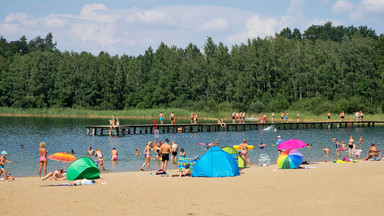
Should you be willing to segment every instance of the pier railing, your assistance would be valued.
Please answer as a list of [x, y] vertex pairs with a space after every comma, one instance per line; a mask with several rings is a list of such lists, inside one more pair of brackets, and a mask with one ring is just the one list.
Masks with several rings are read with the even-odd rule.
[[107, 131], [109, 135], [121, 135], [136, 134], [153, 133], [156, 128], [159, 133], [194, 132], [209, 132], [232, 131], [259, 130], [272, 126], [279, 130], [286, 129], [313, 129], [336, 128], [343, 128], [366, 127], [373, 127], [377, 124], [384, 124], [384, 121], [325, 121], [321, 122], [292, 122], [284, 123], [278, 122], [270, 123], [272, 122], [264, 123], [255, 122], [247, 123], [226, 123], [225, 128], [219, 124], [212, 123], [192, 124], [161, 124], [154, 128], [153, 124], [125, 125], [120, 125], [111, 129], [109, 125], [86, 125], [87, 133], [88, 136], [92, 131], [92, 135], [108, 135], [104, 133]]

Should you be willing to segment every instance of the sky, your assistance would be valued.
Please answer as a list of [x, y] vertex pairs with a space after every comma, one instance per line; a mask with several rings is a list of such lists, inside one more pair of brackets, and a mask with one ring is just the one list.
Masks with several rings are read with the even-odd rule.
[[52, 33], [58, 49], [62, 51], [90, 52], [96, 55], [103, 50], [112, 55], [132, 55], [137, 56], [145, 52], [151, 46], [155, 51], [162, 41], [169, 46], [174, 45], [179, 48], [186, 48], [188, 44], [192, 43], [202, 50], [208, 37], [212, 37], [215, 43], [222, 42], [229, 47], [246, 42], [250, 38], [263, 38], [274, 35], [288, 26], [292, 31], [296, 27], [303, 33], [310, 25], [321, 25], [330, 20], [334, 26], [357, 26], [365, 25], [375, 30], [378, 35], [384, 34], [384, 0], [203, 0], [98, 0], [67, 0], [63, 1], [45, 0], [0, 0], [0, 35], [10, 41], [19, 40], [24, 34], [30, 40], [38, 36], [45, 37], [48, 33]]

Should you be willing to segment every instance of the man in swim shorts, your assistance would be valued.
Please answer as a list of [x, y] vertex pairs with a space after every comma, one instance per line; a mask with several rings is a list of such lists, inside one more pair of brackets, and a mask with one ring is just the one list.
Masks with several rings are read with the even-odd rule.
[[159, 115], [161, 126], [163, 123], [163, 121], [164, 115], [161, 111]]
[[328, 121], [330, 121], [331, 117], [331, 112], [329, 111], [327, 115], [328, 117]]
[[343, 123], [344, 119], [344, 115], [345, 115], [343, 110], [340, 114], [340, 119]]
[[244, 159], [245, 163], [245, 168], [247, 165], [247, 161], [249, 165], [251, 164], [250, 161], [248, 153], [248, 145], [246, 141], [246, 138], [245, 140], [244, 138], [243, 143], [239, 144], [239, 149], [240, 147], [241, 151], [240, 153], [242, 158]]
[[171, 124], [175, 124], [174, 123], [175, 116], [173, 111], [170, 116], [171, 122]]
[[10, 163], [14, 163], [12, 162], [7, 160], [6, 157], [7, 153], [6, 151], [2, 151], [1, 153], [0, 162], [0, 176], [1, 178], [1, 174], [4, 173], [4, 176], [5, 182], [8, 182], [8, 178], [7, 173], [4, 167], [5, 167], [5, 162]]
[[111, 161], [117, 161], [118, 152], [114, 147], [111, 153]]
[[171, 151], [172, 150], [171, 158], [171, 162], [175, 161], [174, 162], [176, 163], [177, 154], [178, 150], [178, 146], [175, 142], [174, 140], [172, 143]]
[[170, 145], [169, 144], [169, 140], [167, 139], [165, 139], [165, 143], [161, 146], [160, 150], [162, 155], [162, 161], [161, 170], [162, 168], [165, 172], [166, 171], [168, 162], [169, 160], [169, 155], [172, 150]]

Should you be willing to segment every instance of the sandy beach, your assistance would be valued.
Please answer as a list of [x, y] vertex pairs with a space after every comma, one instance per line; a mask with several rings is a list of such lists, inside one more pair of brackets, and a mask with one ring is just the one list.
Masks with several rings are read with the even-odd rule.
[[148, 172], [101, 173], [102, 178], [96, 181], [108, 183], [85, 186], [58, 186], [46, 187], [46, 185], [57, 185], [65, 181], [42, 181], [37, 177], [30, 177], [18, 178], [12, 182], [0, 182], [1, 198], [0, 206], [2, 215], [151, 215], [363, 215], [372, 215], [382, 213], [384, 209], [384, 162], [364, 161], [353, 164], [339, 164], [323, 162], [304, 166], [311, 169], [280, 170], [275, 164], [265, 168], [254, 166], [242, 170], [239, 177], [221, 178], [163, 177], [154, 175]]

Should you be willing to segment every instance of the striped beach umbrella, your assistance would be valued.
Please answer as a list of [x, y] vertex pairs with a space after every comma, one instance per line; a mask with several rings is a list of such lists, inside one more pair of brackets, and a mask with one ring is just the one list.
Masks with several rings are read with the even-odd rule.
[[293, 150], [287, 150], [282, 152], [279, 156], [277, 160], [277, 162], [278, 166], [282, 169], [293, 169], [297, 167], [301, 164], [303, 156], [301, 152], [295, 149], [291, 149]]

